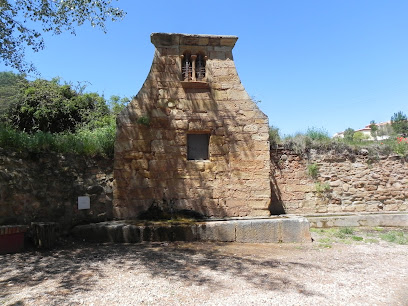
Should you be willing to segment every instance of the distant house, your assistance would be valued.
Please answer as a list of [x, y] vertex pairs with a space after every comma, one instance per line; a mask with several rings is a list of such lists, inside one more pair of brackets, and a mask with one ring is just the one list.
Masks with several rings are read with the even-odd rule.
[[[381, 122], [376, 124], [378, 127], [377, 136], [377, 140], [382, 140], [387, 139], [391, 136], [388, 135], [391, 133], [392, 126], [391, 128], [391, 121], [386, 121], [388, 122]], [[370, 140], [374, 140], [374, 138], [371, 134], [371, 130], [370, 125], [368, 125], [361, 129], [355, 130], [355, 132], [361, 132], [364, 136], [368, 137], [365, 139]], [[345, 131], [342, 132], [334, 133], [333, 138], [344, 138], [344, 133]]]

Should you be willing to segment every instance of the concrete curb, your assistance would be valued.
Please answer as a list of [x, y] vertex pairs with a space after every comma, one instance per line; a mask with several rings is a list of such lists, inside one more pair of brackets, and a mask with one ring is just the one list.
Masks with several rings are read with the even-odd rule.
[[222, 221], [213, 221], [189, 223], [173, 223], [175, 224], [161, 223], [137, 224], [133, 221], [115, 221], [76, 226], [71, 232], [76, 238], [87, 241], [98, 242], [133, 243], [148, 242], [171, 241], [203, 241], [226, 242], [261, 243], [296, 242], [311, 242], [311, 237], [309, 229], [310, 225], [307, 219], [303, 217], [296, 216], [286, 217], [287, 216], [262, 219], [238, 219]]

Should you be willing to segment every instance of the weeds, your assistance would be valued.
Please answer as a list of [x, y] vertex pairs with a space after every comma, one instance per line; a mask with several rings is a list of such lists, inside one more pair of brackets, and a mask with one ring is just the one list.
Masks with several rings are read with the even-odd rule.
[[74, 153], [77, 154], [94, 156], [96, 155], [113, 156], [114, 148], [114, 144], [116, 129], [115, 122], [108, 125], [90, 130], [88, 129], [81, 129], [74, 133], [65, 132], [63, 133], [51, 133], [39, 131], [33, 134], [18, 131], [4, 126], [0, 127], [0, 147], [7, 148], [11, 148], [19, 151], [36, 152], [34, 153], [43, 152]]
[[380, 243], [381, 240], [386, 242], [404, 245], [408, 245], [408, 232], [404, 230], [391, 230], [380, 227], [375, 227], [370, 229], [358, 228], [344, 227], [342, 228], [311, 228], [311, 232], [315, 233], [318, 244], [319, 242], [319, 247], [323, 247], [325, 248], [330, 246], [334, 243], [348, 244], [359, 243], [364, 243], [375, 244]]
[[317, 164], [315, 163], [311, 164], [310, 163], [307, 167], [307, 171], [309, 176], [310, 176], [314, 179], [316, 179], [318, 176], [318, 171], [319, 169]]
[[408, 244], [408, 234], [405, 234], [401, 231], [390, 231], [390, 232], [382, 234], [380, 236], [381, 239], [386, 241], [404, 245]]
[[315, 185], [315, 191], [320, 195], [326, 192], [330, 191], [330, 185], [327, 183], [316, 182]]
[[365, 149], [369, 151], [369, 158], [373, 161], [377, 160], [379, 155], [387, 155], [394, 153], [402, 157], [408, 157], [408, 141], [404, 138], [393, 136], [388, 139], [378, 141], [368, 140], [364, 140], [357, 138], [330, 138], [328, 134], [324, 129], [310, 128], [304, 133], [297, 133], [293, 135], [288, 135], [281, 139], [274, 136], [274, 147], [281, 146], [286, 149], [291, 150], [298, 154], [303, 154], [308, 152], [312, 149], [323, 151], [331, 150], [338, 153], [350, 152], [351, 153], [358, 153], [361, 149]]
[[343, 233], [347, 235], [351, 235], [355, 232], [354, 231], [352, 228], [348, 227], [344, 227], [344, 228], [339, 229], [339, 232]]

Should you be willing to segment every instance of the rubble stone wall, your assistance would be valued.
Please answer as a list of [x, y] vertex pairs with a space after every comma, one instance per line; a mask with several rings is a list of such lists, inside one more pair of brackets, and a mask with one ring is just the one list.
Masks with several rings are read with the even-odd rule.
[[[337, 154], [332, 152], [320, 153], [313, 151], [307, 156], [299, 155], [291, 151], [279, 150], [271, 150], [271, 158], [272, 206], [276, 213], [283, 212], [297, 214], [324, 213], [367, 212], [396, 211], [408, 211], [408, 163], [402, 158], [398, 156], [381, 156], [375, 159], [365, 154]], [[314, 179], [308, 172], [309, 167], [316, 167], [318, 175]]]
[[[45, 153], [18, 153], [0, 149], [0, 224], [24, 224], [28, 225], [32, 222], [58, 222], [62, 228], [67, 230], [74, 225], [85, 223], [104, 221], [112, 219], [113, 173], [113, 158], [96, 158], [73, 155], [68, 155]], [[90, 210], [78, 210], [78, 196], [90, 196]]]
[[[154, 201], [171, 203], [173, 209], [186, 209], [195, 211], [207, 216], [269, 216], [270, 194], [270, 160], [268, 136], [268, 119], [258, 108], [248, 95], [239, 79], [232, 56], [232, 49], [237, 39], [235, 36], [224, 36], [165, 34], [157, 33], [152, 35], [152, 42], [156, 48], [150, 72], [140, 91], [118, 118], [114, 171], [114, 215], [118, 218], [133, 218], [150, 207]], [[182, 76], [182, 55], [186, 52], [193, 54], [204, 54], [206, 58], [206, 75], [204, 81], [183, 81]], [[209, 160], [187, 160], [187, 134], [207, 133], [209, 137]]]

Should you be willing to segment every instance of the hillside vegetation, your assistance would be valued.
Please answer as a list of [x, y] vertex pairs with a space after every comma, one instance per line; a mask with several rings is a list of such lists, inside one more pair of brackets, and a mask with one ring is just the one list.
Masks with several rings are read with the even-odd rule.
[[[353, 153], [362, 152], [375, 158], [381, 155], [385, 155], [396, 154], [402, 157], [408, 157], [408, 139], [405, 133], [398, 133], [392, 124], [388, 128], [389, 134], [383, 135], [387, 137], [381, 140], [377, 140], [377, 135], [374, 135], [374, 140], [369, 140], [365, 135], [360, 132], [355, 132], [351, 129], [347, 129], [344, 133], [344, 138], [331, 138], [325, 129], [310, 128], [304, 133], [299, 133], [292, 135], [281, 137], [277, 127], [271, 126], [269, 132], [270, 137], [271, 149], [282, 148], [292, 150], [299, 154], [306, 153], [311, 149], [322, 151], [326, 151], [333, 150], [339, 153], [348, 152]], [[404, 118], [403, 121], [398, 123], [398, 127], [408, 125], [408, 121]]]
[[[116, 117], [130, 99], [113, 96], [108, 100], [96, 93], [85, 92], [86, 86], [63, 83], [58, 77], [51, 80], [37, 79], [33, 81], [28, 80], [25, 75], [8, 72], [0, 72], [0, 147], [29, 152], [53, 152], [113, 156], [116, 127]], [[284, 148], [293, 150], [298, 153], [304, 153], [311, 149], [324, 150], [334, 150], [338, 152], [367, 150], [372, 156], [395, 153], [405, 158], [408, 154], [408, 125], [407, 116], [400, 111], [391, 116], [391, 124], [379, 127], [372, 120], [370, 124], [372, 140], [368, 140], [366, 135], [349, 128], [344, 131], [344, 138], [331, 138], [324, 129], [310, 128], [304, 133], [281, 137], [278, 128], [271, 126], [269, 131], [271, 148]]]
[[17, 75], [10, 72], [0, 72], [0, 146], [4, 148], [12, 148], [19, 151], [38, 152], [54, 152], [113, 156], [116, 125], [116, 116], [129, 100], [125, 98], [114, 96], [108, 101], [97, 93], [86, 93], [84, 86], [68, 84], [61, 84], [59, 77], [49, 80], [37, 79], [29, 82], [24, 75]]

